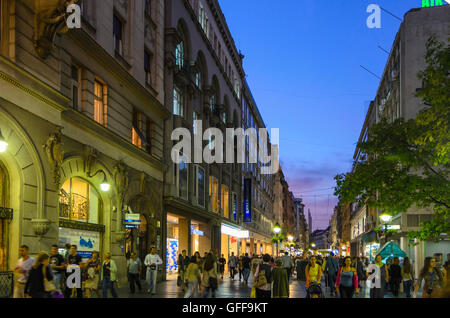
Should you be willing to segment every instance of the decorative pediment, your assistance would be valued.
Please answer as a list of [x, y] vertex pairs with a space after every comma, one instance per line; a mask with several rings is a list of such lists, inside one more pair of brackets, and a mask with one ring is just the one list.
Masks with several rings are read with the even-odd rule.
[[69, 29], [66, 22], [70, 15], [67, 11], [67, 7], [73, 4], [80, 4], [82, 0], [34, 0], [35, 7], [34, 28], [34, 47], [39, 57], [43, 59], [47, 58], [54, 46], [54, 41], [56, 33], [66, 33]]

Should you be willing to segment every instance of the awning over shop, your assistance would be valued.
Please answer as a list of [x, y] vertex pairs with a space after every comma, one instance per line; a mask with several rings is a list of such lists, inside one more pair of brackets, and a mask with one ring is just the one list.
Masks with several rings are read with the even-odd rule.
[[407, 257], [407, 255], [396, 243], [392, 242], [388, 242], [379, 250], [378, 255], [379, 255], [383, 258], [392, 257]]
[[363, 234], [362, 238], [362, 242], [366, 243], [373, 242], [376, 240], [376, 234], [373, 230], [372, 232], [365, 234]]

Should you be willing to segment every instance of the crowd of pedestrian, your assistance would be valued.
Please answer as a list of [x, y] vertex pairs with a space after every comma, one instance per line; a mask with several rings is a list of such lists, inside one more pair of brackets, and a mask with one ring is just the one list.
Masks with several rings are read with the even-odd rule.
[[[52, 245], [50, 253], [41, 250], [35, 258], [30, 256], [28, 246], [22, 245], [19, 250], [20, 258], [17, 262], [14, 271], [17, 278], [14, 287], [13, 298], [81, 298], [85, 297], [90, 298], [94, 292], [98, 298], [108, 298], [108, 290], [114, 298], [118, 297], [117, 290], [120, 286], [117, 275], [118, 268], [110, 252], [105, 253], [102, 261], [98, 251], [93, 251], [89, 259], [85, 263], [78, 253], [76, 245], [66, 244], [64, 252], [60, 253], [57, 245]], [[145, 258], [144, 263], [133, 253], [127, 262], [127, 274], [130, 287], [130, 293], [135, 293], [135, 286], [142, 290], [140, 279], [143, 266], [145, 266], [148, 287], [147, 293], [156, 294], [156, 274], [162, 262], [154, 247], [150, 252]]]
[[[239, 279], [247, 286], [251, 277], [251, 298], [288, 298], [290, 294], [290, 280], [294, 276], [303, 287], [308, 298], [336, 297], [351, 298], [356, 294], [367, 291], [371, 298], [384, 298], [389, 291], [396, 298], [402, 291], [407, 298], [416, 297], [422, 288], [422, 298], [433, 298], [450, 297], [450, 287], [448, 271], [450, 267], [450, 255], [444, 265], [437, 264], [435, 257], [427, 257], [421, 270], [416, 277], [413, 266], [408, 257], [402, 259], [395, 257], [385, 260], [379, 254], [371, 264], [365, 257], [341, 257], [331, 254], [327, 256], [303, 254], [299, 257], [291, 257], [287, 251], [281, 257], [275, 258], [267, 254], [251, 256], [247, 253], [237, 256], [231, 253], [226, 260], [223, 253], [219, 258], [213, 250], [203, 256], [198, 252], [189, 257], [184, 249], [178, 258], [178, 274], [177, 285], [182, 289], [185, 298], [208, 297], [215, 298], [218, 288], [223, 281], [226, 267], [231, 281]], [[50, 252], [42, 251], [34, 258], [29, 255], [29, 248], [23, 244], [19, 250], [20, 257], [14, 270], [16, 278], [13, 298], [53, 298], [91, 298], [94, 293], [99, 298], [108, 298], [108, 292], [117, 299], [118, 277], [118, 268], [109, 252], [104, 254], [103, 261], [98, 251], [94, 251], [85, 263], [78, 253], [76, 245], [67, 244], [64, 251], [60, 253], [57, 245], [52, 246]], [[131, 253], [126, 265], [128, 281], [131, 295], [136, 292], [136, 287], [142, 293], [141, 279], [144, 269], [146, 275], [147, 293], [155, 295], [158, 269], [164, 262], [152, 247], [142, 263], [135, 253]]]

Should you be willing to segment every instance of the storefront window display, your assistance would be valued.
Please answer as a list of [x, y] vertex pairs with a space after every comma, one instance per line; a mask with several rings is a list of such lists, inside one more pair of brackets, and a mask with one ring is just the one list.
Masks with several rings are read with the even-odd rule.
[[375, 243], [370, 243], [366, 244], [365, 251], [365, 257], [368, 258], [369, 262], [370, 262], [374, 261], [377, 253], [380, 247], [380, 245], [381, 244], [373, 242]]
[[178, 263], [178, 255], [184, 250], [188, 251], [188, 220], [185, 218], [174, 214], [168, 213], [167, 216], [167, 234], [166, 257], [167, 262], [166, 267], [167, 279], [177, 279]]
[[192, 248], [192, 253], [199, 252], [202, 257], [204, 256], [204, 253], [208, 253], [211, 249], [210, 228], [208, 224], [198, 221], [192, 220], [190, 228], [191, 232]]

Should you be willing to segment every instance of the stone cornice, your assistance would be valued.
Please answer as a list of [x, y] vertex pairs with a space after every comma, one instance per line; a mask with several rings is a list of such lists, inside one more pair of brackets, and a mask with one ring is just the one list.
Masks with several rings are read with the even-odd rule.
[[8, 82], [14, 86], [22, 90], [29, 95], [47, 104], [60, 111], [65, 110], [71, 101], [55, 89], [42, 81], [10, 60], [0, 55], [0, 78]]
[[[120, 148], [125, 153], [141, 161], [145, 161], [145, 163], [162, 172], [166, 171], [167, 165], [162, 161], [142, 150], [136, 147], [132, 144], [109, 129], [99, 124], [76, 110], [69, 109], [61, 113], [62, 118], [72, 123], [82, 129], [86, 130], [100, 138], [106, 142]], [[73, 136], [66, 136], [70, 138]]]

